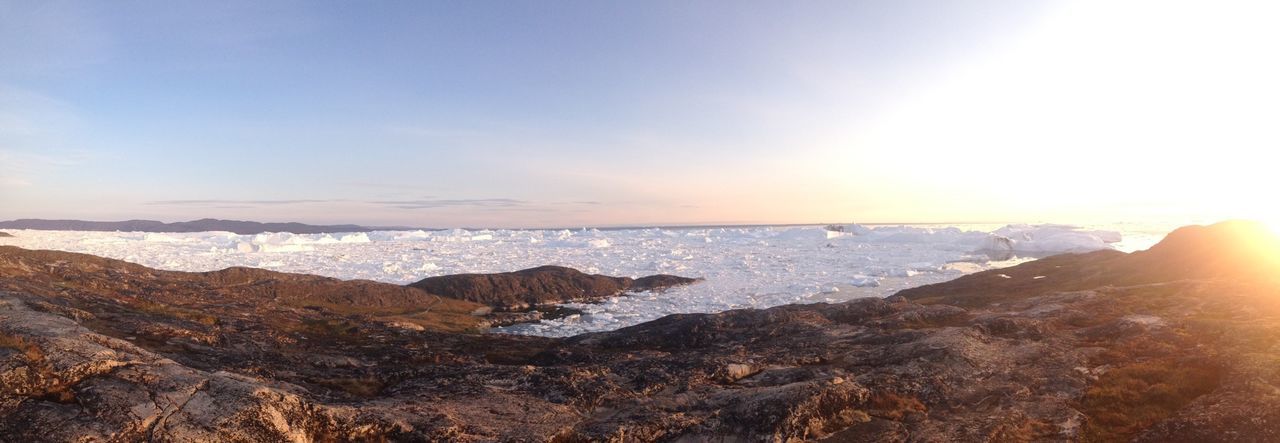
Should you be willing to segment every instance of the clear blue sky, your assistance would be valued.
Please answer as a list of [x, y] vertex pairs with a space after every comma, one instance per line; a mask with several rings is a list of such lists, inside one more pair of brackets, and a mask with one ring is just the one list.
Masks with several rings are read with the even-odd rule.
[[[439, 226], [563, 226], [661, 223], [1113, 219], [1197, 215], [1248, 215], [1248, 201], [1215, 199], [1232, 188], [1202, 189], [1185, 184], [1192, 169], [1208, 169], [1218, 186], [1275, 185], [1265, 169], [1241, 158], [1275, 147], [1276, 64], [1275, 9], [1264, 3], [1071, 3], [1014, 1], [653, 2], [473, 1], [441, 2], [0, 2], [0, 217], [179, 220], [206, 217], [262, 220]], [[1225, 144], [1234, 161], [1204, 159], [1206, 148]]]

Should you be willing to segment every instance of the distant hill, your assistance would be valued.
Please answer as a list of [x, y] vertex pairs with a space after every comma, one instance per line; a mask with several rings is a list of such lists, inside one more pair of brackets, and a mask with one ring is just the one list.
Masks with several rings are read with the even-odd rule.
[[78, 231], [135, 231], [158, 232], [184, 232], [227, 231], [244, 235], [268, 232], [288, 232], [298, 234], [331, 233], [338, 232], [366, 232], [376, 230], [405, 228], [370, 227], [355, 225], [313, 225], [298, 223], [263, 223], [259, 222], [215, 219], [206, 218], [192, 221], [169, 223], [151, 220], [101, 221], [27, 219], [0, 222], [0, 229], [20, 229]]

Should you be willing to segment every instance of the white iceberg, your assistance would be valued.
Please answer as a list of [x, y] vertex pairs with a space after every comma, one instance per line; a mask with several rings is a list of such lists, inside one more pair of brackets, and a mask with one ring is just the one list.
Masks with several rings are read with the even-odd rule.
[[1019, 225], [1009, 225], [992, 232], [979, 246], [975, 251], [988, 252], [1043, 255], [1063, 253], [1075, 253], [1114, 249], [1113, 244], [1121, 241], [1121, 234], [1113, 231], [1095, 230], [1086, 230], [1075, 226], [1050, 224], [1040, 225], [1017, 224]]
[[367, 233], [238, 235], [230, 232], [164, 233], [26, 231], [4, 242], [29, 249], [50, 249], [93, 254], [171, 270], [208, 271], [236, 265], [402, 284], [435, 275], [480, 272], [504, 272], [550, 264], [564, 265], [592, 273], [635, 277], [662, 272], [706, 279], [698, 284], [673, 288], [664, 293], [617, 298], [594, 304], [573, 305], [585, 313], [579, 317], [511, 327], [502, 331], [544, 335], [563, 335], [614, 329], [677, 313], [714, 312], [739, 308], [887, 296], [903, 288], [944, 281], [962, 275], [1013, 263], [992, 261], [993, 255], [974, 251], [986, 250], [1026, 256], [1116, 248], [1127, 250], [1142, 249], [1160, 239], [1132, 236], [1144, 226], [1123, 226], [1125, 243], [1118, 243], [1120, 232], [1057, 225], [1011, 225], [999, 228], [971, 225], [947, 226], [872, 226], [849, 224], [836, 231], [819, 226], [576, 230], [442, 230], [382, 231]]

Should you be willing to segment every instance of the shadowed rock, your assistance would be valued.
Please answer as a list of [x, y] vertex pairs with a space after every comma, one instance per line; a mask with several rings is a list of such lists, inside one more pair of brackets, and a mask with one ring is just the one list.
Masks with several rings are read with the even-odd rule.
[[[350, 441], [394, 433], [394, 423], [354, 425], [357, 410], [346, 407], [326, 407], [304, 398], [299, 387], [222, 371], [203, 371], [190, 368], [124, 340], [99, 335], [66, 317], [35, 311], [16, 299], [0, 293], [0, 365], [0, 408], [6, 417], [0, 421], [0, 441], [140, 441], [149, 440], [190, 441], [296, 441], [321, 437]], [[14, 402], [19, 398], [34, 398], [29, 401]]]
[[634, 292], [660, 290], [674, 286], [694, 283], [696, 279], [667, 275], [655, 275], [634, 279], [627, 277], [613, 277], [595, 274], [587, 274], [571, 268], [556, 266], [543, 266], [508, 273], [447, 275], [427, 278], [409, 285], [442, 296], [484, 304], [502, 310], [518, 310], [540, 305], [573, 301], [591, 301], [620, 295], [628, 291]]
[[0, 231], [0, 238], [10, 237], [14, 237], [14, 236], [6, 232]]
[[1280, 243], [1280, 239], [1266, 226], [1261, 223], [1249, 221], [1229, 221], [1207, 226], [1188, 226], [1174, 230], [1162, 241], [1148, 250], [1136, 253], [1125, 263], [1120, 264], [1118, 271], [1129, 275], [1129, 279], [1142, 279], [1150, 281], [1160, 281], [1180, 278], [1189, 279], [1241, 279], [1245, 280], [1280, 279]]
[[1191, 226], [1179, 228], [1148, 250], [1127, 254], [1115, 251], [1100, 251], [1082, 254], [1064, 254], [1034, 261], [1013, 268], [967, 275], [948, 282], [922, 286], [901, 291], [896, 295], [923, 302], [955, 304], [965, 306], [978, 306], [1011, 298], [1022, 298], [1052, 291], [1084, 290], [1109, 285], [1137, 285], [1193, 279], [1206, 279], [1244, 281], [1275, 281], [1280, 278], [1280, 240], [1262, 224], [1248, 221], [1229, 221], [1207, 226]]
[[252, 316], [284, 326], [295, 327], [320, 319], [360, 315], [374, 320], [408, 322], [439, 330], [461, 331], [485, 328], [485, 320], [472, 314], [485, 309], [478, 304], [435, 296], [414, 288], [363, 280], [346, 281], [332, 278], [240, 267], [201, 273], [161, 271], [130, 263], [88, 255], [55, 251], [35, 251], [0, 245], [0, 289], [40, 296], [70, 307], [100, 309], [104, 305], [141, 311], [142, 316], [153, 314], [181, 316], [208, 329], [240, 317]]
[[[1101, 253], [1060, 256], [901, 293], [893, 298], [670, 316], [624, 329], [563, 339], [437, 332], [396, 326], [379, 313], [361, 314], [353, 306], [379, 297], [334, 295], [331, 283], [314, 283], [330, 307], [298, 306], [290, 279], [321, 279], [237, 269], [206, 274], [177, 275], [84, 255], [0, 249], [0, 299], [0, 441], [147, 440], [331, 441], [340, 440], [445, 441], [1110, 441], [1275, 441], [1280, 429], [1280, 288], [1265, 274], [1195, 263], [1243, 263], [1242, 244], [1220, 244], [1207, 250], [1172, 246], [1215, 243], [1224, 230], [1211, 226], [1139, 254]], [[1148, 265], [1185, 263], [1189, 266], [1159, 271]], [[187, 303], [156, 307], [134, 299]], [[211, 325], [194, 314], [217, 312]], [[383, 305], [399, 306], [389, 294]], [[261, 284], [265, 277], [287, 282]]]

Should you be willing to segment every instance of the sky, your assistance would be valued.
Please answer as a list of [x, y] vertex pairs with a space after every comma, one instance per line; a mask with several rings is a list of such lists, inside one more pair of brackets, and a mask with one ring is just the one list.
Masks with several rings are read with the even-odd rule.
[[1098, 222], [1238, 218], [1280, 219], [1275, 199], [1280, 135], [1280, 6], [1274, 2], [1084, 1], [692, 1], [614, 2], [589, 1], [39, 2], [0, 0], [0, 219], [39, 218], [186, 220], [207, 217], [254, 220], [438, 227], [543, 227], [741, 223], [883, 222]]

